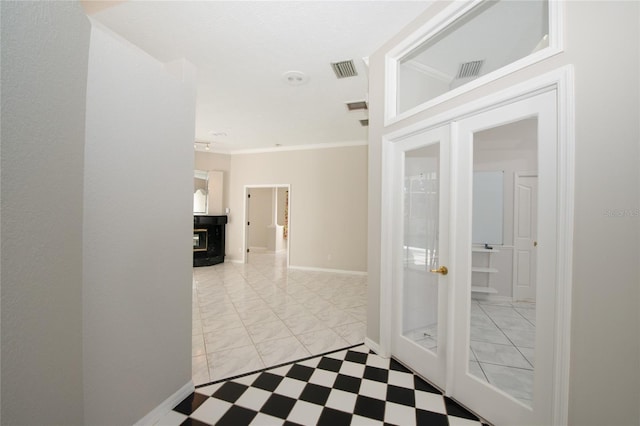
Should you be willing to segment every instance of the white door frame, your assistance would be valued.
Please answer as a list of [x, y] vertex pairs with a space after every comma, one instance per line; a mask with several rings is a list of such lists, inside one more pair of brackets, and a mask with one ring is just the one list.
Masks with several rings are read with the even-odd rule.
[[291, 184], [256, 184], [254, 185], [244, 185], [244, 189], [243, 194], [244, 198], [243, 219], [243, 236], [242, 240], [243, 244], [242, 249], [243, 255], [243, 259], [242, 263], [247, 263], [248, 261], [247, 253], [249, 232], [248, 228], [249, 208], [248, 194], [251, 189], [266, 188], [286, 188], [289, 194], [287, 207], [288, 211], [288, 236], [286, 240], [287, 253], [286, 258], [286, 267], [289, 267], [290, 255], [290, 251], [291, 221]]
[[[392, 157], [394, 143], [412, 134], [441, 126], [502, 105], [506, 105], [541, 93], [555, 90], [557, 94], [558, 110], [558, 147], [557, 158], [558, 170], [557, 183], [558, 199], [557, 224], [557, 247], [558, 267], [556, 273], [557, 288], [555, 296], [557, 313], [554, 323], [554, 337], [552, 407], [552, 424], [562, 425], [568, 423], [568, 406], [570, 347], [570, 326], [571, 304], [574, 182], [575, 122], [574, 115], [575, 107], [573, 67], [568, 65], [432, 117], [383, 136], [382, 142], [381, 229], [380, 290], [380, 354], [387, 357], [391, 355], [391, 340], [393, 307], [388, 301], [392, 300], [394, 214], [392, 202], [394, 197]], [[447, 365], [453, 365], [453, 351], [450, 343], [447, 348]], [[453, 302], [448, 308], [449, 320], [455, 316]], [[456, 170], [452, 170], [452, 184], [455, 188]], [[452, 140], [457, 136], [453, 125]], [[455, 239], [455, 231], [450, 236]]]

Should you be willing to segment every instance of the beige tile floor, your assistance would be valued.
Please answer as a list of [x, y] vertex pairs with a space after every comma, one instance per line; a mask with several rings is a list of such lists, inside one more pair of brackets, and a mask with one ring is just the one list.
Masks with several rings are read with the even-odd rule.
[[194, 383], [198, 385], [363, 342], [365, 334], [366, 308], [366, 276], [348, 274], [286, 269], [286, 254], [252, 253], [247, 264], [226, 263], [193, 269], [193, 315], [192, 374]]

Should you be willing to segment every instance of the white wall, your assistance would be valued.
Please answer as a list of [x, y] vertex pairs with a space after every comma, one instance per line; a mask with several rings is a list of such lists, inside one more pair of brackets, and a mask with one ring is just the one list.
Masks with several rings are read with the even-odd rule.
[[1, 84], [2, 97], [1, 162], [2, 237], [1, 252], [1, 345], [2, 424], [23, 425], [55, 424], [83, 425], [82, 346], [82, 229], [83, 157], [87, 68], [89, 49], [90, 23], [76, 2], [0, 2], [2, 51]]
[[291, 184], [290, 201], [290, 266], [361, 271], [366, 271], [367, 247], [367, 146], [352, 146], [348, 147], [263, 153], [257, 154], [236, 154], [231, 157], [231, 177], [229, 198], [231, 210], [227, 227], [227, 260], [239, 260], [243, 259], [242, 246], [242, 235], [245, 185], [260, 185]]
[[162, 64], [127, 42], [94, 25], [92, 29], [87, 93], [84, 204], [83, 338], [84, 424], [131, 424], [138, 421], [175, 392], [191, 381], [191, 301], [193, 152], [195, 105], [195, 68], [186, 62], [171, 63], [169, 68], [178, 76], [171, 75]]
[[566, 64], [573, 64], [575, 68], [576, 120], [576, 180], [573, 258], [572, 311], [571, 349], [569, 425], [626, 425], [639, 423], [640, 367], [640, 298], [639, 241], [640, 225], [638, 215], [611, 216], [606, 212], [640, 209], [639, 142], [640, 4], [636, 2], [595, 1], [591, 2], [566, 2], [565, 52], [383, 129], [384, 79], [384, 54], [396, 43], [449, 4], [437, 2], [401, 34], [370, 57], [369, 227], [369, 304], [366, 336], [375, 342], [379, 341], [380, 242], [381, 136], [409, 123], [419, 121]]

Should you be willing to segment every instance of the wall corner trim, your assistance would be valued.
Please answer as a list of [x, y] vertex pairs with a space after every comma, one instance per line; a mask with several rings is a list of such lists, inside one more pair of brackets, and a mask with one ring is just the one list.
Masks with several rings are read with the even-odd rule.
[[189, 380], [185, 385], [165, 400], [141, 419], [133, 425], [136, 426], [155, 425], [161, 418], [175, 407], [179, 403], [189, 395], [194, 392], [195, 388], [193, 381]]

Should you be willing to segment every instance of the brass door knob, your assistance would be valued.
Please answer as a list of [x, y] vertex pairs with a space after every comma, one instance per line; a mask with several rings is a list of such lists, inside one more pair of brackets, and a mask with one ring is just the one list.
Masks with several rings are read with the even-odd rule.
[[443, 275], [447, 275], [448, 274], [448, 270], [446, 266], [442, 266], [437, 269], [431, 269], [430, 272], [435, 273], [439, 273]]

